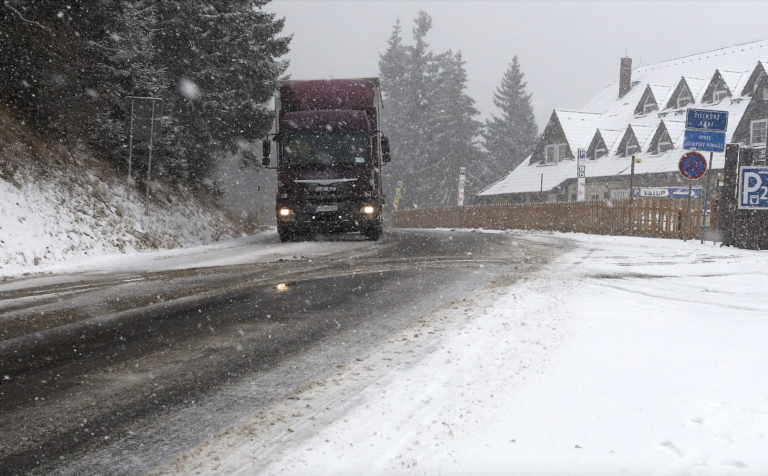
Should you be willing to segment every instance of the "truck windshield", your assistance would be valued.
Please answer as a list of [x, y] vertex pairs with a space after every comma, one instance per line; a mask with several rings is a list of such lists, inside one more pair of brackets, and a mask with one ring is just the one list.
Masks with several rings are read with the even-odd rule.
[[330, 131], [328, 132], [292, 132], [283, 139], [283, 150], [282, 165], [289, 168], [348, 168], [365, 166], [368, 144], [367, 133], [362, 131]]

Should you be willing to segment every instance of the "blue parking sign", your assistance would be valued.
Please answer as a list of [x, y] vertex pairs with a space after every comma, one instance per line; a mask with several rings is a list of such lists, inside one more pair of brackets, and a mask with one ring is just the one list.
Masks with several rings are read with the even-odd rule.
[[768, 210], [768, 167], [764, 166], [743, 166], [739, 168], [738, 208], [743, 209], [753, 209]]

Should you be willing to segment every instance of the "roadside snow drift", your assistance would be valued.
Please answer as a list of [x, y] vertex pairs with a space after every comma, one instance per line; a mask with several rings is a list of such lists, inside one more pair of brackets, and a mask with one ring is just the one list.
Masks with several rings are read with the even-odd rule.
[[531, 279], [514, 282], [514, 274], [501, 278], [473, 299], [455, 303], [423, 319], [373, 353], [340, 369], [335, 377], [315, 385], [215, 437], [156, 473], [160, 474], [294, 474], [298, 475], [421, 474], [465, 475], [470, 474], [671, 474], [765, 474], [768, 470], [768, 344], [768, 254], [670, 240], [561, 234], [578, 242], [578, 248]]
[[5, 129], [0, 136], [0, 276], [37, 271], [36, 266], [83, 256], [96, 256], [108, 253], [124, 253], [150, 249], [180, 247], [195, 244], [205, 244], [238, 234], [236, 226], [216, 205], [204, 202], [188, 190], [152, 181], [153, 192], [146, 215], [144, 194], [134, 188], [130, 197], [125, 177], [118, 177], [115, 170], [95, 159], [85, 151], [63, 144], [50, 148], [4, 112], [0, 110], [0, 126]]

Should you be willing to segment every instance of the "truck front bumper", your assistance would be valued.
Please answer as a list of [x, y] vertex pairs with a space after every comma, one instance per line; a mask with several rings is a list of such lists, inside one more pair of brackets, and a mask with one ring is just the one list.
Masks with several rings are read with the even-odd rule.
[[282, 233], [299, 234], [324, 234], [351, 233], [355, 232], [366, 233], [381, 226], [381, 204], [370, 201], [354, 201], [356, 202], [333, 203], [279, 204], [276, 208], [277, 213], [278, 231]]

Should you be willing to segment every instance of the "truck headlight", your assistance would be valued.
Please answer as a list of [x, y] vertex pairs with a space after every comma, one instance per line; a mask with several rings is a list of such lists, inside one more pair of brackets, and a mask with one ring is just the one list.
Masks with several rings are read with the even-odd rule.
[[364, 213], [369, 215], [374, 213], [375, 209], [374, 207], [370, 205], [367, 205], [363, 207], [363, 213]]
[[287, 208], [281, 208], [279, 211], [279, 215], [282, 217], [287, 217], [291, 214], [291, 210]]

